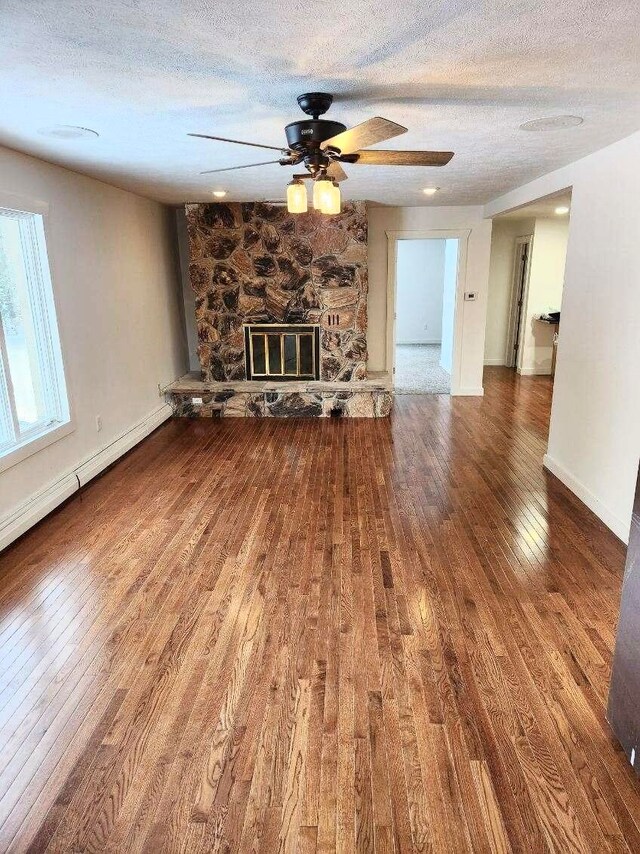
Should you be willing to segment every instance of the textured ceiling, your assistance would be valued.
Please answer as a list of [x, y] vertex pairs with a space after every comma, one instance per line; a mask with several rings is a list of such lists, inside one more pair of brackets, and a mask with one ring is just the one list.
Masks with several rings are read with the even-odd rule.
[[[410, 131], [385, 147], [455, 150], [457, 156], [445, 168], [351, 166], [344, 196], [395, 205], [483, 203], [503, 192], [625, 136], [640, 128], [640, 14], [637, 0], [519, 0], [449, 0], [439, 1], [333, 0], [313, 5], [295, 0], [190, 0], [111, 0], [97, 4], [84, 0], [2, 0], [0, 7], [0, 142], [166, 202], [207, 200], [215, 187], [227, 189], [230, 199], [280, 198], [292, 170], [278, 165], [201, 177], [200, 170], [270, 159], [268, 151], [187, 138], [189, 130], [284, 145], [284, 124], [303, 117], [294, 98], [304, 91], [330, 91], [337, 97], [329, 116], [350, 125], [380, 114], [407, 126]], [[582, 115], [586, 121], [578, 128], [537, 134], [517, 130], [525, 120], [566, 113]], [[99, 139], [57, 140], [38, 135], [39, 128], [57, 124], [80, 125], [98, 130]], [[428, 184], [442, 187], [431, 200], [419, 191]]]

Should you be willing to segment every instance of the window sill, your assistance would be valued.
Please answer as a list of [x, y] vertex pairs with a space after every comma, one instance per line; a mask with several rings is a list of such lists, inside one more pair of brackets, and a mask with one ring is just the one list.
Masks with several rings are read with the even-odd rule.
[[0, 473], [1, 473], [73, 432], [75, 428], [73, 422], [69, 421], [27, 440], [10, 450], [0, 457]]

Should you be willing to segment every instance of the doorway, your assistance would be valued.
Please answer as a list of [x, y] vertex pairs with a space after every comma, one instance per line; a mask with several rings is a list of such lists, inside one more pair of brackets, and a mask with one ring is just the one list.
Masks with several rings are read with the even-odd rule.
[[[513, 388], [514, 405], [529, 409], [533, 401], [552, 401], [558, 346], [562, 336], [561, 314], [566, 256], [569, 236], [571, 207], [571, 187], [493, 218], [485, 342], [485, 379], [491, 377]], [[538, 425], [546, 432], [548, 428], [548, 419]]]
[[411, 237], [396, 240], [394, 256], [395, 300], [393, 318], [393, 351], [392, 355], [394, 388], [396, 394], [450, 394], [452, 387], [453, 350], [455, 309], [458, 269], [459, 239], [443, 237]]

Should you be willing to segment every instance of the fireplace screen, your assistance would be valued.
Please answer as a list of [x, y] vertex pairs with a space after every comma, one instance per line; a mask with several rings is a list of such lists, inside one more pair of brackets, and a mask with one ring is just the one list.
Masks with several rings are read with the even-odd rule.
[[319, 325], [295, 325], [256, 324], [244, 326], [247, 379], [255, 379], [270, 378], [280, 380], [319, 379]]

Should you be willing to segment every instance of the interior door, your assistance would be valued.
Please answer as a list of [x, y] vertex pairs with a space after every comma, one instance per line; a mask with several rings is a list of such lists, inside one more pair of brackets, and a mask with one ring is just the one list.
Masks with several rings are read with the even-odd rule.
[[529, 274], [531, 247], [531, 236], [516, 239], [516, 247], [514, 263], [510, 325], [505, 363], [510, 367], [517, 367], [519, 358], [524, 322], [524, 308]]

